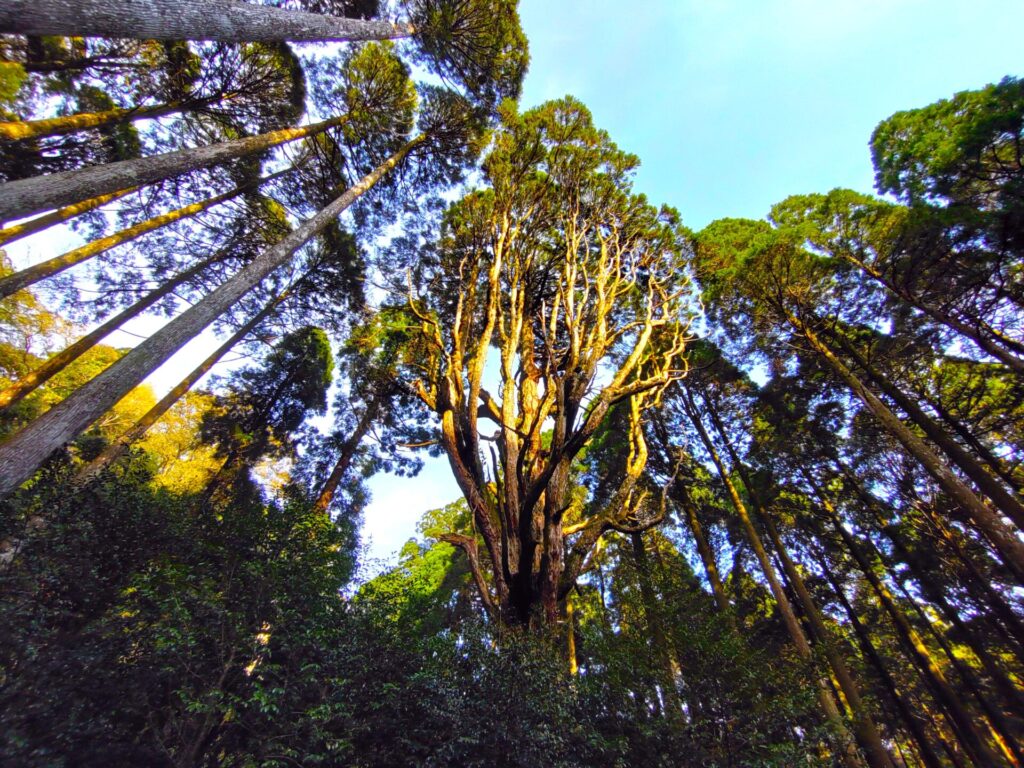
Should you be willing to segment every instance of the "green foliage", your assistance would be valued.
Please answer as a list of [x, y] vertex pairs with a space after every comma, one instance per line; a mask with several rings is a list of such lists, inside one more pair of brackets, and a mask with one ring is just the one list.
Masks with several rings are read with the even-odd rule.
[[[7, 36], [0, 41], [2, 119], [25, 120], [171, 103], [183, 113], [163, 121], [122, 122], [0, 146], [0, 175], [10, 180], [235, 138], [311, 119], [346, 116], [345, 124], [299, 143], [152, 187], [78, 221], [81, 232], [134, 223], [295, 162], [295, 174], [119, 251], [92, 274], [100, 300], [86, 307], [69, 293], [61, 311], [92, 323], [194, 264], [208, 264], [157, 307], [170, 314], [270, 247], [421, 132], [407, 160], [221, 320], [225, 327], [288, 290], [277, 313], [253, 330], [242, 351], [266, 345], [256, 360], [184, 398], [93, 485], [76, 485], [78, 470], [155, 402], [149, 387], [136, 388], [0, 507], [0, 763], [43, 768], [119, 766], [436, 766], [689, 767], [838, 765], [841, 726], [871, 718], [894, 759], [940, 768], [1024, 744], [1024, 637], [1019, 574], [948, 486], [952, 476], [1017, 536], [1024, 477], [1024, 164], [1024, 81], [1012, 78], [886, 119], [871, 137], [878, 189], [896, 202], [842, 189], [784, 199], [765, 221], [722, 218], [695, 235], [632, 188], [640, 159], [616, 146], [572, 96], [521, 111], [516, 103], [529, 56], [513, 0], [405, 0], [398, 4], [415, 29], [412, 44], [372, 43], [333, 48]], [[392, 569], [357, 584], [357, 524], [369, 495], [362, 481], [380, 470], [413, 477], [422, 465], [411, 447], [440, 452], [433, 416], [444, 413], [448, 456], [477, 495], [426, 513]], [[79, 329], [25, 290], [0, 303], [0, 385], [17, 381]], [[99, 345], [0, 417], [1, 440], [117, 361], [126, 351]], [[655, 381], [660, 359], [688, 325], [691, 276], [708, 308], [707, 338], [687, 344], [687, 378]], [[349, 16], [378, 15], [376, 0], [268, 0], [271, 5]], [[665, 314], [619, 392], [601, 389], [653, 315]], [[771, 561], [786, 559], [797, 611], [814, 632], [787, 624]], [[386, 283], [410, 297], [367, 307], [371, 242]], [[497, 389], [481, 361], [496, 344], [505, 363]], [[329, 503], [318, 505], [331, 465], [345, 470]], [[496, 609], [480, 597], [506, 577], [513, 586]], [[659, 498], [668, 516], [655, 530], [639, 524], [654, 505]], [[330, 435], [309, 422], [325, 412], [336, 373]], [[820, 701], [821, 685], [839, 703], [839, 728]], [[431, 85], [414, 82], [417, 63], [437, 76]], [[449, 186], [474, 181], [453, 203]], [[938, 457], [926, 468], [916, 442]]]
[[22, 66], [15, 62], [5, 62], [0, 62], [0, 103], [9, 103], [14, 102], [20, 89], [27, 78], [27, 74]]

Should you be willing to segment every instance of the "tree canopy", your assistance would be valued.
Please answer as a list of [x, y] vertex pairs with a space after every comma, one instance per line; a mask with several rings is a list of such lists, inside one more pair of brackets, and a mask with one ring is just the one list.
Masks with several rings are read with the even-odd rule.
[[[695, 233], [677, 210], [648, 201], [636, 184], [639, 165], [572, 95], [526, 108], [517, 103], [530, 54], [513, 0], [153, 0], [33, 0], [0, 8], [0, 218], [0, 340], [0, 763], [21, 766], [625, 766], [842, 766], [846, 768], [1011, 768], [1024, 762], [1024, 170], [1024, 84], [1014, 77], [886, 118], [870, 138], [878, 196], [841, 188], [787, 197], [761, 221], [724, 216]], [[449, 468], [459, 496], [422, 514], [416, 532], [391, 565], [369, 562], [359, 536], [371, 478], [383, 473], [415, 490], [425, 464]]]

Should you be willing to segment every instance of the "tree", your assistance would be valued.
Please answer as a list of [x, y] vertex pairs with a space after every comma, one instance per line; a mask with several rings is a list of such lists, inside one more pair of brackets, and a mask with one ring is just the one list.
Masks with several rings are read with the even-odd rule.
[[698, 238], [697, 253], [702, 279], [710, 301], [725, 302], [727, 296], [735, 297], [734, 307], [745, 313], [753, 323], [777, 334], [794, 333], [806, 343], [880, 422], [970, 516], [1020, 579], [1024, 579], [1024, 546], [1015, 533], [983, 499], [953, 472], [937, 453], [901, 421], [831, 348], [825, 335], [828, 324], [826, 310], [836, 284], [828, 280], [828, 271], [823, 263], [802, 249], [794, 235], [785, 231], [774, 231], [768, 225], [737, 220], [723, 220], [710, 225]]
[[[422, 259], [416, 284], [424, 290], [409, 297], [409, 308], [421, 324], [423, 361], [408, 373], [422, 400], [440, 420], [443, 448], [472, 513], [491, 566], [485, 578], [474, 536], [452, 538], [468, 554], [485, 603], [495, 619], [514, 625], [554, 623], [593, 545], [607, 530], [643, 530], [662, 519], [661, 507], [641, 481], [647, 450], [641, 427], [642, 413], [654, 405], [665, 386], [683, 373], [682, 354], [687, 337], [686, 286], [678, 274], [686, 255], [685, 239], [673, 211], [658, 211], [630, 191], [629, 178], [637, 163], [591, 124], [590, 115], [579, 103], [567, 98], [520, 115], [508, 109], [483, 166], [489, 187], [466, 196], [448, 211], [437, 251]], [[571, 466], [597, 431], [612, 406], [621, 403], [630, 412], [630, 471], [605, 509], [582, 512], [572, 502]], [[498, 391], [493, 395], [483, 381], [490, 347], [499, 348]], [[590, 392], [603, 365], [610, 366], [609, 382]], [[483, 433], [481, 417], [497, 426], [493, 437]], [[481, 443], [492, 442], [490, 469]]]
[[92, 35], [104, 37], [174, 40], [216, 40], [224, 42], [319, 41], [362, 41], [413, 38], [419, 47], [421, 59], [430, 62], [441, 77], [452, 80], [493, 108], [505, 97], [517, 97], [529, 58], [513, 0], [406, 0], [401, 4], [408, 11], [408, 20], [396, 22], [359, 19], [220, 0], [159, 0], [156, 4], [133, 1], [114, 9], [97, 0], [47, 0], [27, 6], [19, 1], [5, 9], [0, 18], [0, 30], [32, 35]]

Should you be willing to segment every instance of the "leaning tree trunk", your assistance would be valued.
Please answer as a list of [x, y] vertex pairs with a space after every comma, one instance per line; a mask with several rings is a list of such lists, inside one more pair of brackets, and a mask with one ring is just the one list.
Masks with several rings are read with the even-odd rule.
[[846, 529], [827, 497], [819, 495], [819, 500], [830, 518], [833, 527], [843, 540], [846, 547], [867, 579], [883, 607], [892, 620], [898, 634], [945, 712], [950, 725], [973, 760], [980, 766], [999, 766], [1001, 761], [978, 730], [973, 718], [963, 704], [959, 695], [948, 680], [926, 644], [899, 607], [893, 595], [879, 577], [858, 543]]
[[81, 469], [72, 482], [74, 487], [82, 487], [88, 484], [129, 449], [134, 444], [143, 438], [150, 428], [220, 361], [223, 356], [242, 340], [279, 306], [291, 293], [293, 289], [288, 289], [277, 296], [240, 328], [176, 385], [126, 432], [108, 445], [100, 454], [87, 465]]
[[899, 712], [914, 741], [919, 757], [926, 768], [943, 768], [943, 764], [933, 749], [925, 729], [918, 717], [899, 690], [896, 682], [874, 644], [870, 636], [846, 595], [844, 589], [832, 571], [832, 567], [819, 550], [817, 556], [820, 567], [844, 610], [856, 636], [863, 654], [875, 670], [888, 696]]
[[249, 264], [198, 303], [187, 310], [67, 398], [32, 422], [0, 447], [0, 498], [7, 496], [29, 478], [54, 451], [76, 438], [79, 434], [242, 297], [288, 260], [295, 251], [327, 226], [398, 164], [425, 137], [421, 136], [410, 142], [331, 203]]
[[238, 186], [224, 193], [179, 208], [151, 218], [102, 238], [98, 239], [41, 263], [0, 279], [0, 300], [43, 279], [50, 277], [116, 247], [129, 243], [144, 235], [201, 213], [220, 204], [257, 189], [261, 186], [294, 170], [294, 166]]
[[725, 430], [723, 423], [706, 394], [702, 393], [702, 397], [713, 424], [732, 463], [745, 485], [755, 511], [759, 516], [801, 606], [805, 617], [810, 626], [812, 635], [817, 637], [829, 665], [853, 715], [854, 733], [871, 766], [875, 768], [895, 768], [891, 757], [882, 742], [881, 737], [866, 705], [861, 697], [860, 690], [845, 660], [835, 644], [818, 608], [781, 537], [773, 520], [755, 492], [749, 477]]
[[179, 101], [129, 108], [120, 107], [92, 112], [86, 112], [52, 118], [26, 121], [0, 121], [0, 141], [18, 141], [64, 135], [89, 129], [106, 127], [123, 123], [162, 117], [214, 101], [213, 99], [204, 99], [193, 102]]
[[840, 334], [835, 334], [836, 342], [866, 374], [871, 381], [900, 408], [957, 467], [1005, 514], [1020, 528], [1024, 531], [1024, 505], [994, 477], [964, 448], [958, 443], [913, 400], [885, 375], [871, 364], [858, 349]]
[[344, 115], [303, 127], [282, 129], [255, 136], [199, 147], [13, 181], [0, 185], [0, 221], [18, 218], [54, 208], [69, 205], [131, 186], [144, 185], [261, 152], [281, 144], [315, 135], [348, 121], [348, 115]]
[[169, 40], [207, 40], [231, 43], [293, 41], [358, 41], [392, 39], [410, 36], [414, 31], [411, 24], [349, 18], [288, 10], [230, 0], [61, 0], [5, 0], [0, 7], [0, 31], [28, 35], [91, 36], [121, 38]]
[[0, 247], [69, 220], [90, 211], [121, 198], [137, 190], [137, 187], [131, 187], [111, 193], [97, 196], [84, 201], [67, 206], [43, 215], [21, 224], [16, 224], [0, 230]]
[[731, 628], [738, 632], [738, 628], [735, 621], [735, 615], [729, 602], [718, 568], [714, 552], [700, 522], [698, 512], [692, 498], [686, 488], [675, 482], [672, 494], [682, 506], [688, 526], [694, 538], [701, 561], [711, 588], [712, 594], [720, 611], [729, 623]]
[[330, 474], [322, 487], [314, 504], [314, 510], [327, 514], [337, 490], [349, 467], [363, 438], [368, 432], [376, 417], [380, 406], [375, 398], [367, 407], [355, 429], [342, 446], [337, 459]]
[[[1019, 374], [1024, 374], [1024, 360], [1017, 356], [1024, 348], [1019, 343], [1009, 339], [999, 339], [1010, 346], [1016, 348], [1013, 353], [983, 333], [981, 329], [974, 327], [945, 311], [939, 310], [898, 285], [874, 267], [845, 253], [844, 258], [881, 284], [895, 296], [921, 311], [939, 323], [974, 342], [978, 347]], [[979, 317], [976, 322], [984, 324]], [[990, 331], [995, 331], [985, 324]]]
[[177, 275], [133, 304], [105, 322], [63, 350], [51, 356], [38, 367], [0, 392], [0, 411], [17, 403], [37, 388], [69, 366], [113, 331], [140, 314], [211, 264], [215, 259], [209, 259]]
[[793, 326], [825, 360], [890, 434], [897, 439], [951, 497], [965, 510], [978, 529], [982, 531], [1020, 582], [1024, 585], [1024, 543], [1010, 526], [949, 469], [936, 453], [919, 437], [910, 430], [832, 351], [811, 328], [790, 314], [788, 320]]

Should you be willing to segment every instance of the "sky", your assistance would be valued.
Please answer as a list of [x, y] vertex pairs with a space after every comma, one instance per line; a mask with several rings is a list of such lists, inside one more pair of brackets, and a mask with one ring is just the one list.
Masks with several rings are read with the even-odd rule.
[[[873, 127], [896, 111], [923, 106], [962, 90], [975, 89], [1009, 74], [1024, 77], [1024, 0], [635, 0], [628, 4], [597, 0], [520, 0], [520, 13], [533, 58], [522, 95], [523, 109], [570, 93], [591, 108], [595, 121], [623, 149], [638, 155], [642, 163], [634, 185], [655, 203], [676, 206], [686, 224], [696, 230], [719, 217], [764, 217], [772, 205], [788, 196], [843, 187], [872, 192], [872, 172], [868, 144]], [[415, 480], [381, 475], [370, 480], [373, 497], [364, 517], [363, 538], [368, 547], [366, 573], [375, 573], [394, 558], [424, 512], [452, 501], [460, 494], [445, 460], [431, 460]], [[160, 395], [220, 343], [212, 334], [203, 334], [148, 379]], [[73, 234], [64, 242], [32, 237], [10, 249], [10, 257], [19, 268], [81, 243]], [[131, 346], [163, 322], [145, 318], [110, 336], [109, 344]]]
[[[524, 108], [570, 93], [591, 108], [595, 121], [623, 149], [641, 157], [635, 188], [656, 203], [676, 206], [686, 224], [695, 230], [720, 217], [764, 218], [773, 204], [789, 196], [846, 187], [870, 194], [874, 188], [868, 141], [876, 124], [895, 112], [918, 107], [1011, 75], [1024, 76], [1024, 0], [634, 0], [630, 3], [601, 0], [520, 0], [520, 14], [533, 59], [521, 99]], [[453, 500], [459, 493], [444, 460], [434, 460], [415, 480], [379, 476], [370, 481], [373, 499], [365, 515], [363, 534], [379, 569], [412, 536], [421, 513]]]

